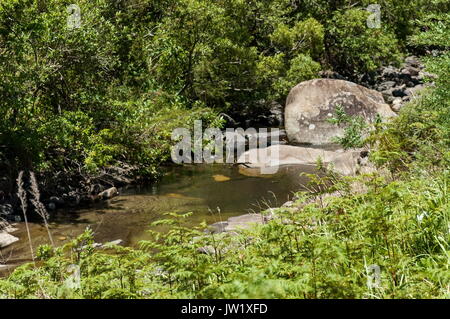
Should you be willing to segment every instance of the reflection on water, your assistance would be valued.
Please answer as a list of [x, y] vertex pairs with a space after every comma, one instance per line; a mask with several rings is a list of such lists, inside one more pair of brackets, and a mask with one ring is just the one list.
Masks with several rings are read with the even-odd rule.
[[[258, 212], [263, 208], [280, 206], [292, 197], [292, 193], [302, 189], [302, 184], [306, 184], [306, 178], [299, 176], [301, 172], [314, 172], [314, 168], [307, 166], [295, 166], [283, 167], [278, 174], [264, 177], [246, 176], [239, 174], [238, 167], [226, 165], [190, 165], [166, 168], [164, 176], [160, 182], [151, 186], [121, 190], [121, 195], [108, 201], [87, 209], [75, 210], [60, 210], [52, 217], [50, 226], [55, 243], [60, 244], [77, 237], [88, 225], [95, 231], [95, 241], [100, 242], [122, 239], [126, 245], [134, 246], [141, 240], [146, 238], [146, 232], [150, 223], [158, 219], [166, 212], [194, 212], [188, 221], [191, 226], [204, 221], [212, 223], [251, 211]], [[9, 264], [18, 264], [29, 260], [30, 256], [25, 227], [22, 222], [16, 225], [18, 231], [12, 234], [20, 238], [19, 242], [1, 251], [3, 258], [7, 258]], [[30, 227], [34, 247], [48, 242], [47, 233], [43, 225], [33, 223]]]

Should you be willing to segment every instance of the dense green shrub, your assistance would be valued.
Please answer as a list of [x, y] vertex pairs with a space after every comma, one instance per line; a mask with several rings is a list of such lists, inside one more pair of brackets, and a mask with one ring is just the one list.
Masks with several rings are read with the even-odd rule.
[[[215, 119], [214, 112], [197, 102], [162, 89], [163, 83], [154, 82], [144, 66], [148, 60], [143, 36], [149, 26], [130, 24], [130, 14], [137, 14], [131, 7], [120, 5], [122, 10], [105, 0], [80, 2], [81, 14], [81, 24], [79, 28], [70, 28], [67, 23], [69, 2], [65, 1], [42, 1], [22, 0], [2, 2], [0, 6], [0, 41], [1, 45], [0, 70], [3, 76], [0, 85], [0, 108], [2, 115], [0, 122], [0, 143], [4, 148], [10, 163], [14, 163], [16, 169], [33, 167], [37, 170], [55, 170], [78, 167], [92, 172], [120, 161], [139, 166], [151, 176], [155, 174], [157, 166], [168, 157], [170, 146], [170, 134], [174, 127], [189, 125], [195, 119], [204, 119], [207, 124]], [[149, 2], [143, 0], [142, 4], [156, 10]], [[136, 39], [129, 38], [134, 34], [140, 34]]]
[[278, 79], [273, 85], [278, 98], [286, 96], [289, 92], [292, 87], [301, 82], [316, 78], [318, 77], [318, 74], [321, 69], [320, 63], [313, 61], [309, 55], [300, 54], [292, 59], [291, 59], [289, 68], [286, 72], [284, 76]]
[[389, 31], [389, 27], [382, 23], [380, 28], [369, 28], [367, 25], [367, 19], [371, 13], [360, 9], [351, 9], [342, 12], [337, 11], [330, 23], [328, 41], [330, 59], [339, 71], [346, 75], [355, 77], [358, 74], [374, 71], [379, 67], [390, 63], [398, 61], [400, 54], [396, 37], [393, 32]]
[[421, 98], [413, 101], [403, 108], [398, 117], [390, 123], [384, 123], [372, 137], [372, 144], [376, 145], [377, 150], [373, 155], [373, 160], [380, 165], [386, 165], [392, 172], [404, 169], [412, 163], [415, 169], [429, 170], [431, 166], [445, 167], [450, 165], [450, 83], [448, 75], [450, 71], [450, 56], [448, 50], [448, 39], [450, 35], [450, 29], [441, 22], [446, 20], [448, 15], [432, 15], [433, 19], [424, 19], [423, 24], [426, 31], [411, 37], [409, 42], [418, 48], [429, 47], [431, 43], [433, 47], [439, 48], [443, 51], [437, 57], [423, 57], [426, 64], [426, 70], [434, 74], [433, 78], [428, 78], [427, 81], [434, 81], [434, 86], [427, 89], [421, 94]]

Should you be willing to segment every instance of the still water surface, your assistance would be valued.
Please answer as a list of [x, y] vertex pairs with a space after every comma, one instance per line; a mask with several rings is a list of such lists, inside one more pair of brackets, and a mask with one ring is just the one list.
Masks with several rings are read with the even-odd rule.
[[[89, 226], [94, 230], [96, 242], [106, 242], [121, 239], [126, 246], [136, 246], [140, 240], [148, 238], [147, 232], [150, 223], [163, 217], [165, 212], [194, 213], [186, 223], [193, 226], [205, 221], [209, 224], [249, 212], [258, 212], [268, 207], [278, 207], [291, 198], [294, 192], [304, 189], [303, 185], [307, 184], [307, 178], [299, 174], [303, 172], [314, 173], [314, 168], [307, 166], [284, 166], [277, 175], [248, 176], [240, 174], [237, 166], [221, 165], [191, 165], [166, 168], [164, 175], [160, 182], [151, 186], [138, 188], [120, 189], [120, 196], [86, 209], [61, 210], [54, 214], [50, 222], [51, 232], [56, 245], [60, 245], [76, 237]], [[30, 255], [25, 226], [22, 222], [15, 225], [18, 230], [12, 234], [21, 240], [3, 250], [0, 257], [8, 260], [8, 264], [20, 264], [30, 260]], [[48, 242], [48, 236], [43, 224], [31, 223], [30, 228], [34, 247]]]

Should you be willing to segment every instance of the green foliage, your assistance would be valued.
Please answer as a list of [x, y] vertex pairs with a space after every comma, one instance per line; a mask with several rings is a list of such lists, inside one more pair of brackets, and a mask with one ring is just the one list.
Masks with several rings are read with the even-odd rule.
[[387, 167], [394, 172], [402, 171], [411, 166], [415, 169], [428, 169], [432, 166], [444, 167], [450, 164], [450, 154], [449, 150], [450, 144], [450, 84], [448, 78], [450, 70], [450, 55], [446, 53], [436, 58], [427, 59], [427, 70], [434, 73], [439, 77], [435, 81], [435, 87], [427, 89], [419, 98], [403, 108], [398, 117], [389, 123], [383, 123], [370, 139], [371, 144], [377, 145], [376, 152], [373, 153], [372, 158], [378, 165]]
[[385, 24], [381, 24], [381, 28], [369, 28], [367, 25], [367, 19], [371, 13], [360, 9], [351, 9], [344, 11], [337, 11], [330, 22], [328, 41], [330, 59], [333, 65], [337, 65], [337, 69], [344, 74], [351, 76], [355, 76], [356, 74], [374, 71], [379, 67], [386, 64], [398, 62], [400, 57], [397, 40], [394, 33]]
[[306, 53], [317, 59], [321, 57], [324, 49], [324, 28], [315, 18], [311, 18], [298, 22], [291, 28], [281, 23], [270, 36], [270, 38], [277, 48], [288, 52], [297, 53]]
[[365, 137], [369, 132], [369, 126], [364, 118], [360, 116], [351, 116], [347, 114], [342, 106], [337, 106], [335, 112], [335, 117], [327, 120], [331, 123], [341, 127], [345, 125], [343, 136], [334, 137], [334, 142], [342, 146], [344, 149], [357, 148], [364, 146], [365, 142]]
[[436, 14], [432, 14], [421, 20], [417, 22], [418, 26], [427, 31], [425, 32], [421, 32], [410, 37], [410, 43], [415, 46], [425, 46], [434, 48], [447, 49], [447, 51], [450, 47], [450, 42], [449, 38], [450, 32], [450, 15], [447, 11], [446, 13]]
[[[283, 103], [290, 88], [299, 82], [316, 77], [324, 65], [352, 76], [357, 72], [368, 72], [383, 64], [394, 63], [399, 55], [398, 38], [411, 34], [415, 19], [420, 17], [417, 7], [423, 2], [387, 1], [382, 2], [383, 18], [382, 29], [369, 29], [366, 25], [366, 7], [372, 1], [303, 1], [294, 5], [288, 0], [265, 1], [143, 0], [123, 1], [101, 0], [77, 2], [81, 10], [81, 24], [79, 28], [69, 28], [67, 6], [73, 3], [65, 0], [17, 0], [0, 3], [0, 110], [3, 116], [0, 120], [0, 140], [6, 159], [18, 168], [35, 166], [39, 170], [72, 170], [81, 168], [89, 173], [120, 162], [136, 165], [145, 173], [153, 176], [159, 163], [166, 159], [171, 142], [167, 137], [174, 126], [200, 118], [206, 121], [218, 121], [216, 114], [225, 111], [238, 116], [243, 110], [251, 116], [266, 112], [266, 107], [273, 100]], [[434, 2], [435, 11], [443, 6]]]
[[[15, 163], [15, 168], [36, 166], [37, 170], [83, 169], [88, 174], [121, 161], [136, 165], [151, 176], [155, 175], [157, 166], [168, 157], [171, 143], [170, 135], [173, 128], [188, 125], [195, 119], [203, 119], [208, 123], [216, 120], [215, 112], [207, 108], [200, 102], [190, 100], [174, 92], [162, 90], [165, 84], [151, 81], [144, 64], [148, 61], [143, 37], [148, 30], [146, 24], [130, 23], [131, 16], [138, 14], [132, 6], [112, 6], [108, 0], [80, 1], [81, 23], [80, 28], [69, 28], [67, 24], [69, 2], [60, 0], [54, 1], [21, 0], [2, 2], [0, 6], [0, 71], [3, 76], [0, 85], [0, 109], [3, 115], [0, 121], [0, 143], [5, 149], [10, 163]], [[143, 6], [158, 11], [150, 2], [142, 1]], [[133, 44], [133, 34], [140, 34]]]
[[321, 69], [320, 64], [311, 59], [309, 55], [300, 54], [292, 59], [290, 62], [290, 66], [285, 75], [273, 84], [276, 93], [276, 97], [287, 96], [289, 90], [297, 84], [301, 82], [309, 80], [318, 77], [318, 74]]

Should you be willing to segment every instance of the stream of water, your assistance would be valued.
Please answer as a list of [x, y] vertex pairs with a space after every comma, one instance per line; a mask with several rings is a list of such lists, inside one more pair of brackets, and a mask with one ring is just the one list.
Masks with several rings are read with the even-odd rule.
[[[223, 165], [186, 165], [165, 168], [163, 177], [159, 183], [143, 188], [134, 187], [120, 190], [120, 195], [110, 200], [85, 209], [67, 209], [57, 211], [50, 220], [51, 233], [56, 245], [61, 245], [79, 235], [89, 226], [94, 230], [95, 241], [102, 243], [119, 239], [127, 246], [136, 246], [140, 240], [148, 238], [147, 230], [152, 222], [163, 217], [163, 213], [170, 212], [184, 213], [192, 211], [193, 215], [187, 220], [188, 225], [197, 225], [204, 220], [209, 224], [249, 212], [259, 212], [269, 207], [278, 207], [291, 198], [294, 192], [304, 189], [308, 178], [300, 176], [301, 172], [316, 173], [312, 166], [284, 166], [276, 175], [248, 176], [240, 174], [237, 166]], [[29, 261], [31, 256], [24, 223], [17, 223], [13, 226], [18, 229], [13, 235], [21, 239], [18, 242], [2, 250], [0, 257], [8, 264], [16, 265]], [[47, 231], [42, 223], [30, 223], [30, 229], [34, 248], [49, 241]]]

